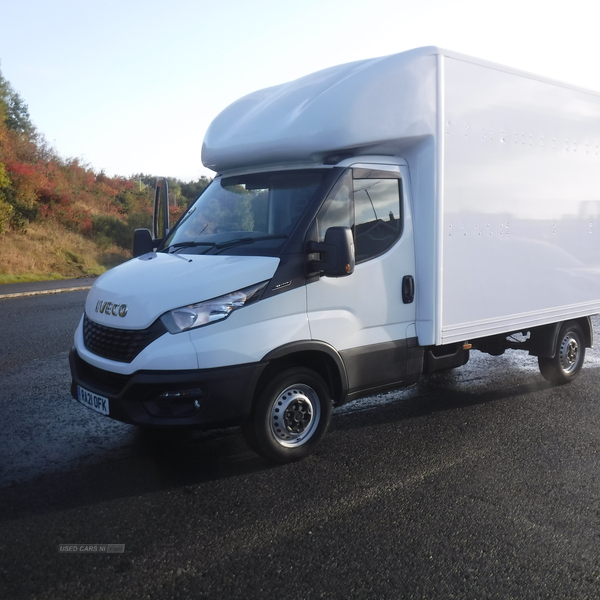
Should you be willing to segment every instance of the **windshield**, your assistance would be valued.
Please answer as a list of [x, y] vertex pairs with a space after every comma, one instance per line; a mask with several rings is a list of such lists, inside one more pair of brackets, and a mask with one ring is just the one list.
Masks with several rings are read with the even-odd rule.
[[294, 229], [327, 174], [325, 169], [304, 170], [255, 174], [215, 179], [191, 207], [165, 241], [164, 251], [171, 252], [202, 253], [214, 254], [252, 244], [251, 253], [261, 249], [260, 253], [276, 255]]

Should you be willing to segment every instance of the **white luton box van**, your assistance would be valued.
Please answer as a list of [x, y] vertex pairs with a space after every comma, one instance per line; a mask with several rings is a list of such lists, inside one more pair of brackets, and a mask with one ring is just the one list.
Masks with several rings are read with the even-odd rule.
[[600, 95], [442, 49], [426, 47], [390, 56], [341, 65], [242, 97], [217, 116], [205, 135], [202, 162], [219, 174], [170, 232], [164, 180], [158, 181], [153, 238], [148, 230], [136, 230], [133, 259], [101, 276], [90, 291], [70, 356], [73, 396], [103, 415], [138, 425], [213, 427], [240, 424], [251, 448], [277, 463], [300, 459], [314, 450], [327, 430], [333, 407], [381, 391], [412, 385], [424, 374], [466, 364], [470, 347], [497, 356], [510, 347], [538, 356], [541, 374], [555, 384], [575, 379], [594, 337], [590, 317], [600, 310]]

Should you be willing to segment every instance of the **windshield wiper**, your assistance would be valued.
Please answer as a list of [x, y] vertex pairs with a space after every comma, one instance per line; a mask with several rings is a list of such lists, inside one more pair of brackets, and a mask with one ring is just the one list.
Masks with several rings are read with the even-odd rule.
[[257, 241], [261, 241], [287, 238], [287, 235], [269, 235], [254, 237], [248, 236], [225, 241], [220, 243], [196, 241], [186, 241], [173, 244], [162, 250], [162, 252], [173, 254], [184, 248], [190, 248], [202, 246], [207, 246], [209, 251], [212, 247], [218, 251], [216, 253], [227, 248], [245, 244], [250, 244]]
[[189, 248], [201, 246], [205, 246], [214, 247], [218, 245], [213, 242], [205, 242], [185, 241], [187, 242], [182, 242], [171, 245], [163, 249], [163, 252], [174, 253], [179, 250], [185, 248]]
[[214, 245], [215, 249], [219, 251], [232, 247], [245, 244], [249, 244], [260, 241], [279, 239], [283, 239], [289, 237], [286, 235], [270, 235], [268, 236], [263, 236], [253, 237], [249, 236], [226, 241]]

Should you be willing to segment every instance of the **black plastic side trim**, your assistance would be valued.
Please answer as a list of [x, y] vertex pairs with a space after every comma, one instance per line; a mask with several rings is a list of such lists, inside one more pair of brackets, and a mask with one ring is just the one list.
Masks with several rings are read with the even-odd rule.
[[339, 352], [330, 345], [322, 341], [308, 340], [290, 343], [274, 350], [265, 356], [261, 362], [274, 362], [310, 354], [315, 355], [324, 354], [333, 361], [340, 381], [340, 389], [335, 400], [336, 407], [351, 400], [387, 390], [402, 388], [416, 383], [423, 373], [424, 349], [418, 345], [416, 337], [405, 340], [400, 340], [350, 349]]
[[408, 387], [417, 383], [423, 374], [424, 358], [424, 348], [418, 345], [417, 338], [410, 338], [406, 340], [406, 368], [404, 378], [400, 381], [395, 381], [391, 380], [387, 381], [381, 380], [369, 387], [359, 387], [351, 391], [346, 398], [346, 402], [369, 396], [376, 394]]
[[351, 393], [356, 391], [394, 384], [401, 384], [406, 374], [407, 352], [407, 339], [400, 340], [365, 346], [345, 350], [340, 353], [346, 366], [349, 382], [349, 389]]

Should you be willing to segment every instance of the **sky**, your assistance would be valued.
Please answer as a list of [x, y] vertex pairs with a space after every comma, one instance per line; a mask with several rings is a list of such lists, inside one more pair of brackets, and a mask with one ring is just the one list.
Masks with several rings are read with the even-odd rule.
[[215, 175], [201, 164], [201, 142], [212, 119], [229, 104], [247, 93], [291, 80], [337, 64], [396, 53], [422, 46], [435, 45], [600, 92], [598, 19], [600, 8], [597, 0], [349, 0], [56, 0], [0, 0], [0, 71], [27, 103], [33, 123], [63, 158], [79, 158], [98, 172], [127, 177], [139, 173], [168, 176], [187, 181]]

